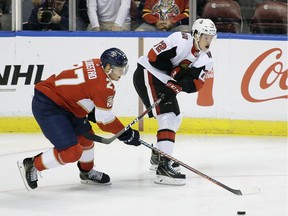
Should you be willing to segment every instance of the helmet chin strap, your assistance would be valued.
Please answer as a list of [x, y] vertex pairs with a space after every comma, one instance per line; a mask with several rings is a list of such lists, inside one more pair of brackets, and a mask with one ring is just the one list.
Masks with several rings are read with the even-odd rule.
[[199, 43], [200, 39], [200, 35], [198, 38], [198, 34], [197, 36], [194, 36], [194, 38], [196, 43], [196, 47], [197, 49], [202, 51], [202, 48], [201, 50]]
[[113, 71], [111, 68], [107, 73], [107, 75], [111, 74]]
[[196, 43], [197, 49], [202, 51], [201, 47], [200, 49], [199, 41], [196, 41]]
[[109, 71], [106, 73], [108, 75], [112, 73], [113, 72], [113, 68], [111, 64], [110, 67]]

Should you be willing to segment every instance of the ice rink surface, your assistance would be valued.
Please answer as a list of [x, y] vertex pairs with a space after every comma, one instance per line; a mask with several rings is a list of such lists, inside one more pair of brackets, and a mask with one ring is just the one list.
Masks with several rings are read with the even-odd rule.
[[[104, 216], [212, 216], [236, 216], [238, 211], [245, 211], [247, 216], [287, 216], [287, 137], [255, 137], [178, 135], [174, 152], [174, 157], [205, 174], [234, 189], [242, 189], [255, 186], [261, 188], [261, 193], [254, 195], [238, 196], [182, 167], [181, 171], [186, 174], [187, 182], [186, 186], [168, 186], [153, 184], [155, 173], [149, 170], [150, 149], [144, 146], [136, 147], [126, 145], [116, 141], [108, 145], [95, 143], [95, 161], [97, 170], [102, 171], [110, 175], [113, 184], [109, 186], [81, 185], [77, 165], [72, 164], [41, 172], [43, 178], [39, 177], [38, 188], [31, 192], [26, 190], [17, 167], [17, 161], [37, 154], [52, 147], [42, 134], [0, 134], [0, 216], [48, 216], [52, 215], [71, 216], [81, 215]], [[155, 142], [155, 135], [142, 135], [142, 139], [148, 142]]]

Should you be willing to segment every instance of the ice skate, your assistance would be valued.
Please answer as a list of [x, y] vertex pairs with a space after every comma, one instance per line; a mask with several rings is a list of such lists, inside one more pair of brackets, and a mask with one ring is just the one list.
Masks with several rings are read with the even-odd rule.
[[20, 161], [17, 162], [18, 167], [22, 178], [25, 186], [29, 191], [33, 189], [37, 188], [38, 184], [37, 185], [38, 178], [37, 173], [37, 169], [35, 168], [33, 158], [25, 158], [22, 162]]
[[171, 165], [172, 161], [164, 157], [160, 157], [160, 161], [158, 167], [156, 171], [156, 177], [154, 180], [154, 182], [158, 184], [175, 185], [185, 185], [186, 183], [186, 176], [175, 170]]
[[78, 166], [80, 171], [80, 175], [81, 183], [84, 184], [92, 184], [105, 185], [109, 185], [111, 184], [109, 175], [106, 174], [93, 169], [92, 169], [89, 171], [85, 171], [81, 169], [80, 170], [79, 163], [78, 162]]
[[[149, 169], [153, 171], [156, 171], [159, 164], [159, 162], [160, 158], [158, 153], [156, 151], [152, 150], [151, 154], [150, 163], [150, 167]], [[174, 170], [179, 172], [180, 170], [180, 165], [178, 163], [174, 162], [172, 162], [172, 166]]]

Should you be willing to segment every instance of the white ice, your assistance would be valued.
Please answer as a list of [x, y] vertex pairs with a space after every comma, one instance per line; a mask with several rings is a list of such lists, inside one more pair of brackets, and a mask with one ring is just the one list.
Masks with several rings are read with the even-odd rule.
[[[245, 211], [247, 216], [287, 216], [287, 137], [253, 137], [221, 136], [198, 136], [178, 135], [173, 156], [197, 170], [234, 189], [243, 189], [256, 186], [262, 190], [259, 194], [243, 196], [236, 195], [217, 185], [182, 167], [181, 171], [187, 175], [187, 184], [183, 186], [170, 186], [153, 184], [155, 173], [149, 170], [150, 149], [144, 146], [136, 147], [126, 145], [116, 141], [108, 145], [96, 143], [95, 160], [97, 169], [110, 175], [112, 183], [110, 186], [84, 185], [80, 183], [76, 163], [41, 172], [43, 178], [39, 177], [38, 188], [30, 192], [26, 190], [16, 164], [17, 160], [23, 160], [23, 158], [33, 156], [52, 147], [42, 134], [12, 134], [0, 134], [0, 216], [44, 216], [49, 215], [74, 216], [78, 215], [109, 216], [217, 216], [236, 216], [238, 211]], [[142, 135], [142, 139], [148, 142], [155, 142], [155, 135]]]

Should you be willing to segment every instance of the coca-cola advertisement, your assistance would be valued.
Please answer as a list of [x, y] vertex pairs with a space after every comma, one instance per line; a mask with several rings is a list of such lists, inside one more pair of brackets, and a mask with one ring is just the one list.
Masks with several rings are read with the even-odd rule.
[[[267, 50], [257, 57], [246, 70], [242, 80], [241, 87], [241, 91], [244, 98], [248, 101], [256, 103], [259, 102], [263, 102], [271, 100], [284, 99], [288, 99], [288, 91], [287, 93], [288, 85], [287, 79], [288, 71], [287, 66], [285, 69], [285, 62], [281, 61], [283, 57], [285, 58], [282, 48], [275, 47]], [[255, 91], [249, 87], [254, 84], [252, 83], [253, 79], [259, 80], [258, 85], [259, 86], [255, 86]], [[286, 57], [286, 67], [287, 65], [287, 59]], [[260, 92], [257, 94], [257, 90]], [[271, 63], [271, 65], [268, 64]]]

